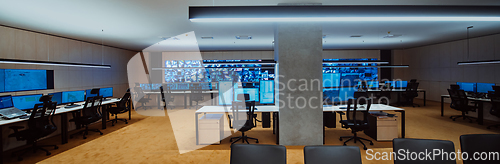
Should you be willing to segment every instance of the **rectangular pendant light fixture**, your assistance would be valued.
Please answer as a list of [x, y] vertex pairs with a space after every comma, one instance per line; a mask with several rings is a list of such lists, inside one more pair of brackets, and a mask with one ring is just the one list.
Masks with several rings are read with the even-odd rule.
[[474, 65], [489, 64], [500, 64], [500, 60], [484, 60], [482, 61], [473, 61], [461, 62], [457, 62], [458, 65]]
[[7, 64], [19, 64], [38, 65], [57, 66], [63, 66], [80, 67], [99, 68], [105, 68], [107, 69], [111, 68], [111, 65], [106, 65], [88, 64], [78, 63], [60, 62], [42, 61], [27, 60], [9, 59], [0, 59], [0, 63]]
[[371, 67], [382, 68], [407, 68], [410, 66], [408, 65], [384, 65], [382, 66], [378, 65], [380, 66], [322, 66], [325, 67], [344, 67], [359, 68]]
[[388, 61], [372, 60], [338, 60], [336, 61], [323, 61], [323, 64], [389, 64], [389, 62]]
[[447, 6], [389, 5], [367, 6], [360, 5], [346, 6], [339, 6], [306, 5], [302, 6], [189, 6], [189, 20], [192, 22], [347, 22], [354, 21], [377, 22], [404, 21], [402, 22], [415, 21], [448, 21], [452, 22], [457, 21], [478, 21], [493, 22], [500, 21], [500, 6]]

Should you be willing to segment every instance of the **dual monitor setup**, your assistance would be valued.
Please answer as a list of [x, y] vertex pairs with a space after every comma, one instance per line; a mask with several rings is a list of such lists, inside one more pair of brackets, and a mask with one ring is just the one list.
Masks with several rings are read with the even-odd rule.
[[[74, 105], [74, 103], [79, 102], [84, 102], [86, 97], [92, 97], [97, 95], [94, 95], [90, 94], [91, 89], [88, 90], [66, 91], [61, 92], [49, 93], [49, 95], [53, 95], [52, 97], [52, 101], [57, 102], [57, 106], [58, 105], [68, 104], [68, 107], [75, 107], [80, 105]], [[39, 100], [43, 95], [44, 94], [31, 94], [33, 95], [28, 95], [12, 96], [12, 102], [14, 106], [15, 107], [21, 110], [26, 110], [33, 109], [34, 105], [40, 103]], [[105, 97], [103, 98], [113, 97], [113, 89], [114, 88], [111, 87], [107, 88], [100, 88], [100, 90], [99, 95]]]
[[465, 91], [466, 92], [468, 97], [484, 98], [488, 98], [490, 92], [495, 92], [494, 87], [499, 87], [494, 84], [496, 83], [480, 83], [462, 82], [458, 82], [456, 83], [460, 88], [460, 89]]
[[249, 94], [249, 101], [254, 101], [260, 104], [274, 104], [275, 99], [274, 86], [274, 80], [260, 80], [260, 83], [235, 83], [231, 81], [220, 81], [218, 85], [219, 85], [219, 105], [231, 105], [233, 100], [234, 101], [238, 100], [238, 96], [244, 94]]

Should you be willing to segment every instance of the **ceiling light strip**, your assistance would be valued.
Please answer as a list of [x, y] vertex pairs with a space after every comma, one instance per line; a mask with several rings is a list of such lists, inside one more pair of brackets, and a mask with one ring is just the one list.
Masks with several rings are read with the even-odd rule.
[[410, 66], [408, 65], [386, 65], [382, 66], [322, 66], [325, 67], [344, 67], [359, 68], [370, 67], [385, 68], [407, 68]]
[[191, 18], [190, 21], [193, 22], [351, 22], [355, 21], [376, 22], [389, 22], [396, 21], [400, 22], [402, 21], [406, 22], [419, 21], [423, 22], [446, 21], [453, 22], [460, 21], [483, 22], [493, 22], [500, 21], [500, 17], [493, 17], [272, 17], [250, 18]]
[[5, 59], [0, 59], [0, 63], [7, 64], [18, 64], [37, 65], [58, 66], [63, 66], [80, 67], [99, 68], [106, 68], [108, 69], [112, 67], [109, 65], [102, 65], [90, 64], [74, 63], [58, 62], [40, 61], [23, 60]]
[[485, 60], [483, 61], [475, 61], [461, 62], [457, 62], [458, 65], [475, 65], [490, 64], [500, 64], [500, 60]]

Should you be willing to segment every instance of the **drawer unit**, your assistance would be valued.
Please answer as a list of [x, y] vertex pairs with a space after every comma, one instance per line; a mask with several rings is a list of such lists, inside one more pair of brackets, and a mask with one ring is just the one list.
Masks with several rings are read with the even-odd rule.
[[224, 135], [224, 125], [223, 114], [206, 114], [199, 119], [198, 124], [199, 140], [199, 144], [220, 144], [220, 141], [223, 139]]
[[392, 117], [378, 118], [377, 116], [369, 115], [368, 118], [370, 128], [364, 131], [365, 134], [378, 141], [392, 141], [392, 139], [397, 138], [399, 137], [398, 130], [398, 125], [396, 117]]

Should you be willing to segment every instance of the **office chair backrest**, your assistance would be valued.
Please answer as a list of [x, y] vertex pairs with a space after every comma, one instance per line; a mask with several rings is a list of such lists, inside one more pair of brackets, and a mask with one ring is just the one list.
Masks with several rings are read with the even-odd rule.
[[361, 91], [356, 91], [353, 96], [355, 99], [359, 99], [357, 101], [359, 102], [357, 103], [361, 105], [366, 104], [366, 99], [370, 97], [369, 96], [367, 92]]
[[418, 92], [417, 92], [419, 84], [420, 83], [408, 83], [407, 85], [406, 92], [406, 96], [411, 97], [416, 97], [418, 96]]
[[83, 116], [91, 116], [95, 118], [96, 119], [100, 119], [101, 116], [102, 118], [102, 111], [100, 110], [102, 103], [102, 96], [95, 96], [93, 97], [88, 97], [86, 101], [82, 110]]
[[249, 102], [233, 101], [232, 104], [232, 108], [231, 108], [233, 116], [233, 128], [239, 129], [243, 127], [244, 126], [252, 127], [254, 126], [253, 121], [253, 116], [255, 108], [255, 102], [253, 101]]
[[361, 164], [362, 162], [361, 155], [359, 147], [355, 146], [304, 146], [304, 158], [305, 164], [330, 164], [334, 163], [355, 164]]
[[492, 86], [492, 89], [498, 93], [499, 91], [500, 93], [500, 86]]
[[500, 117], [500, 94], [490, 94], [489, 97], [491, 101], [492, 106], [490, 110], [490, 114], [494, 115], [495, 116]]
[[410, 83], [416, 83], [417, 81], [417, 79], [410, 79]]
[[[405, 152], [421, 154], [427, 152], [431, 152], [435, 149], [442, 151], [440, 155], [434, 153], [435, 157], [436, 158], [424, 160], [426, 161], [421, 161], [417, 158], [418, 159], [413, 159], [409, 157], [401, 159], [399, 155], [395, 156], [399, 158], [394, 158], [394, 164], [418, 164], [422, 163], [429, 164], [456, 164], [455, 159], [451, 160], [449, 154], [456, 152], [455, 151], [453, 142], [444, 140], [415, 139], [399, 138], [394, 138], [393, 141], [393, 151], [397, 153], [400, 151], [405, 154], [407, 153]], [[449, 155], [443, 155], [443, 153], [447, 153]]]
[[165, 95], [163, 87], [164, 86], [160, 86], [159, 89], [160, 89], [160, 93], [162, 100], [164, 100], [165, 102], [165, 98], [164, 93]]
[[[371, 106], [371, 102], [372, 102], [370, 98], [366, 98], [368, 99], [365, 99], [366, 103], [366, 107], [364, 109], [358, 108], [358, 101], [361, 101], [361, 99], [349, 99], [348, 102], [346, 114], [346, 118], [348, 122], [353, 122], [355, 126], [356, 125], [369, 122], [368, 121], [368, 113]], [[363, 115], [363, 120], [358, 120], [356, 115], [359, 114], [360, 111]]]
[[118, 104], [117, 102], [117, 107], [119, 108], [123, 108], [125, 109], [130, 107], [129, 105], [127, 108], [127, 104], [130, 100], [130, 93], [128, 92], [127, 91], [121, 99], [120, 100]]
[[448, 89], [449, 94], [452, 101], [450, 105], [450, 107], [454, 109], [461, 110], [467, 108], [468, 104], [468, 100], [464, 90], [456, 90]]
[[[57, 103], [58, 102], [53, 102], [49, 101], [44, 103], [35, 104], [28, 121], [28, 125], [29, 129], [35, 129], [41, 132], [42, 133], [50, 132], [51, 133], [53, 129], [57, 129], [57, 127], [55, 123], [54, 122], [53, 117], [55, 114]], [[39, 134], [43, 136], [46, 134]]]
[[456, 84], [451, 84], [450, 87], [450, 89], [455, 90], [460, 90], [460, 86]]
[[233, 164], [286, 164], [286, 147], [279, 145], [267, 145], [245, 144], [231, 144], [231, 150], [230, 163]]
[[[462, 153], [468, 152], [466, 153], [469, 155], [469, 159], [473, 158], [474, 153], [478, 152], [479, 153], [484, 152], [488, 153], [493, 152], [500, 152], [500, 134], [470, 134], [468, 135], [464, 135], [460, 136], [460, 141]], [[498, 164], [500, 159], [497, 158], [495, 161], [477, 160], [476, 161], [472, 160], [463, 160], [463, 164]]]

